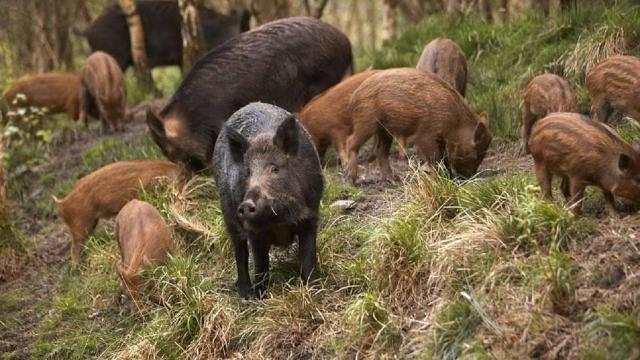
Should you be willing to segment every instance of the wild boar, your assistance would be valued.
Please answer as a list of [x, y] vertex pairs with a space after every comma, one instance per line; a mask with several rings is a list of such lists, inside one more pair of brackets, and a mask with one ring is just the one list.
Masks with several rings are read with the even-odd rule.
[[426, 45], [423, 51], [416, 67], [419, 70], [435, 74], [457, 91], [464, 97], [466, 92], [467, 78], [467, 65], [465, 56], [458, 44], [448, 38], [438, 37]]
[[116, 218], [115, 229], [121, 256], [121, 261], [115, 265], [125, 287], [133, 299], [138, 299], [142, 280], [141, 273], [144, 267], [156, 266], [164, 263], [167, 255], [173, 252], [174, 247], [171, 232], [159, 212], [152, 205], [135, 199], [130, 201], [121, 209]]
[[106, 131], [109, 125], [113, 131], [122, 131], [125, 112], [126, 110], [126, 90], [124, 77], [122, 72], [115, 60], [105, 52], [99, 51], [90, 55], [85, 61], [80, 73], [81, 82], [80, 99], [79, 98], [80, 107], [79, 120], [88, 126], [88, 112], [89, 104], [93, 101], [97, 106], [103, 131]]
[[522, 104], [522, 119], [521, 136], [525, 153], [529, 154], [528, 143], [528, 139], [534, 122], [553, 112], [579, 112], [577, 98], [570, 85], [566, 80], [554, 74], [547, 73], [537, 76], [531, 80], [525, 89], [524, 94], [524, 100]]
[[613, 56], [594, 66], [587, 73], [586, 80], [586, 84], [591, 100], [591, 113], [595, 121], [607, 123], [614, 110], [640, 121], [640, 89], [637, 88], [640, 81], [640, 59], [632, 56]]
[[[18, 80], [4, 92], [3, 97], [12, 111], [20, 107], [46, 107], [51, 114], [60, 113], [66, 113], [72, 120], [78, 120], [79, 114], [79, 96], [81, 85], [80, 77], [74, 74], [56, 73], [41, 74], [24, 76]], [[18, 94], [22, 94], [27, 98], [23, 100], [16, 98]], [[95, 114], [94, 110], [91, 114]]]
[[349, 105], [352, 93], [367, 79], [379, 70], [369, 70], [354, 75], [344, 80], [331, 88], [322, 94], [315, 97], [303, 108], [299, 115], [299, 119], [313, 139], [321, 160], [323, 159], [329, 145], [334, 145], [341, 161], [344, 167], [347, 161], [346, 144], [347, 138], [352, 131], [353, 127]]
[[333, 27], [317, 19], [302, 17], [274, 21], [238, 36], [217, 47], [201, 58], [193, 67], [167, 105], [158, 116], [148, 112], [147, 120], [152, 136], [169, 160], [184, 163], [194, 170], [201, 170], [209, 166], [215, 141], [225, 121], [238, 109], [252, 102], [258, 101], [275, 104], [291, 112], [296, 112], [313, 97], [339, 82], [352, 64], [352, 56], [350, 43], [346, 36]]
[[[145, 36], [145, 47], [148, 63], [151, 68], [159, 66], [182, 65], [183, 49], [181, 33], [179, 8], [177, 1], [138, 1], [137, 10], [140, 16]], [[86, 37], [92, 52], [103, 51], [111, 55], [118, 63], [122, 71], [133, 65], [129, 32], [125, 16], [119, 6], [115, 5], [108, 8], [83, 31], [75, 30], [75, 34]], [[248, 10], [233, 11], [228, 15], [224, 15], [203, 6], [198, 6], [198, 12], [207, 49], [212, 49], [241, 32], [249, 31], [250, 14]]]
[[[309, 135], [290, 113], [273, 105], [260, 103], [252, 103], [235, 112], [224, 126], [216, 143], [213, 158], [214, 177], [219, 191], [225, 224], [234, 249], [238, 276], [237, 285], [239, 294], [246, 299], [252, 296], [262, 297], [269, 279], [269, 250], [272, 245], [287, 246], [297, 238], [299, 244], [300, 272], [304, 283], [315, 279], [317, 229], [319, 214], [319, 205], [323, 190], [323, 175], [317, 153]], [[247, 242], [251, 244], [255, 267], [255, 277], [253, 287], [249, 278]]]
[[477, 115], [465, 101], [460, 94], [435, 75], [410, 68], [399, 68], [381, 71], [365, 80], [352, 96], [350, 106], [353, 119], [353, 131], [347, 140], [348, 162], [346, 168], [347, 175], [354, 183], [357, 178], [357, 152], [367, 139], [377, 134], [378, 138], [376, 153], [378, 164], [384, 176], [388, 178], [392, 177], [392, 171], [387, 158], [393, 137], [414, 137], [414, 143], [422, 160], [432, 166], [442, 159], [452, 175], [468, 178], [475, 174], [491, 142], [491, 136], [489, 132], [489, 120], [486, 114]]
[[80, 179], [66, 197], [58, 201], [60, 215], [68, 226], [72, 236], [71, 253], [72, 265], [78, 265], [80, 248], [86, 238], [94, 229], [99, 219], [107, 219], [115, 216], [126, 203], [138, 196], [140, 189], [151, 185], [160, 177], [165, 177], [177, 181], [183, 180], [185, 174], [181, 165], [162, 160], [137, 160], [116, 162], [103, 167]]
[[544, 195], [548, 198], [552, 199], [552, 177], [557, 176], [562, 178], [561, 189], [565, 198], [573, 208], [575, 214], [580, 214], [580, 203], [586, 186], [593, 185], [600, 187], [607, 202], [609, 211], [614, 210], [616, 200], [624, 202], [640, 202], [640, 144], [628, 145], [606, 126], [575, 113], [552, 113], [534, 124], [529, 141], [529, 148], [534, 159], [534, 169], [536, 177]]

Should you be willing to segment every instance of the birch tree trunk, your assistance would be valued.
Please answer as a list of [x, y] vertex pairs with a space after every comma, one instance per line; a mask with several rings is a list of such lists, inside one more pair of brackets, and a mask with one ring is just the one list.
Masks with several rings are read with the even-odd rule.
[[129, 29], [130, 34], [131, 50], [135, 70], [138, 80], [145, 89], [151, 90], [155, 90], [146, 54], [144, 35], [144, 31], [141, 19], [137, 10], [135, 0], [118, 0], [119, 5], [125, 16]]
[[291, 10], [291, 5], [288, 0], [251, 0], [250, 9], [258, 25], [260, 25], [277, 19], [289, 17]]
[[328, 0], [320, 0], [315, 2], [319, 3], [315, 6], [313, 6], [310, 2], [310, 0], [303, 0], [303, 3], [306, 13], [307, 16], [312, 16], [319, 19], [322, 17], [325, 8], [328, 2]]
[[385, 41], [393, 39], [396, 37], [398, 29], [398, 8], [399, 0], [384, 0], [383, 5], [384, 9], [383, 18], [382, 40]]
[[183, 73], [186, 74], [192, 66], [205, 51], [205, 43], [197, 7], [197, 0], [178, 0], [181, 18], [181, 30], [183, 50], [183, 56], [182, 65]]

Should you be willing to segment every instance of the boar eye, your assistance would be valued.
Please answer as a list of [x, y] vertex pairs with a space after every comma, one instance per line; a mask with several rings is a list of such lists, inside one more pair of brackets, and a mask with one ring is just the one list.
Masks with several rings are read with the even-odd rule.
[[272, 173], [278, 173], [279, 171], [279, 169], [277, 165], [272, 164], [270, 167]]

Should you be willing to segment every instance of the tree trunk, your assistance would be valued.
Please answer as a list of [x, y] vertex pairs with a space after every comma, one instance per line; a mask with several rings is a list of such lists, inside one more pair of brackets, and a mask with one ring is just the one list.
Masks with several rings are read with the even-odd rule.
[[183, 73], [186, 74], [193, 65], [205, 51], [205, 43], [197, 7], [197, 0], [178, 0], [181, 18], [181, 30], [183, 49], [183, 56], [182, 65]]
[[310, 4], [310, 0], [303, 0], [303, 3], [306, 13], [307, 16], [312, 16], [319, 19], [322, 17], [325, 8], [328, 2], [328, 0], [320, 0], [315, 2], [319, 3], [315, 6], [312, 6], [312, 4]]
[[456, 17], [462, 15], [462, 5], [461, 0], [449, 0], [447, 4], [447, 13], [452, 16]]
[[395, 38], [397, 34], [398, 28], [398, 8], [399, 0], [384, 0], [383, 3], [384, 10], [383, 17], [383, 29], [382, 40], [387, 41]]
[[277, 19], [289, 17], [290, 15], [290, 5], [289, 0], [251, 0], [250, 9], [258, 25], [260, 25]]
[[481, 16], [484, 21], [490, 22], [493, 20], [491, 11], [491, 7], [489, 1], [487, 0], [478, 0], [478, 12], [479, 10]]
[[145, 46], [144, 36], [144, 32], [140, 16], [137, 11], [135, 0], [118, 0], [121, 8], [126, 18], [130, 33], [131, 51], [136, 74], [141, 85], [147, 90], [154, 90], [155, 88], [148, 63]]

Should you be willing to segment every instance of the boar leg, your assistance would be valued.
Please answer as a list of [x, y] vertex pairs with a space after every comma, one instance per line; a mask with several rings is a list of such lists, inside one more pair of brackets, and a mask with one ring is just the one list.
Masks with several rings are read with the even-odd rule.
[[88, 115], [87, 115], [89, 104], [88, 94], [87, 89], [82, 85], [79, 96], [79, 113], [77, 119], [79, 123], [84, 123], [86, 129], [88, 126]]
[[377, 122], [375, 122], [371, 125], [367, 124], [354, 129], [353, 133], [347, 138], [347, 144], [348, 162], [346, 168], [347, 176], [351, 179], [352, 183], [355, 183], [357, 179], [358, 165], [357, 155], [360, 148], [367, 140], [377, 132]]
[[93, 232], [98, 222], [98, 219], [91, 219], [92, 223], [87, 223], [79, 219], [73, 225], [71, 229], [72, 238], [71, 251], [71, 259], [73, 267], [76, 267], [79, 263], [80, 248], [85, 241], [88, 235]]
[[393, 141], [393, 137], [384, 129], [379, 130], [377, 136], [377, 142], [375, 150], [378, 166], [384, 178], [388, 180], [392, 180], [393, 176], [393, 172], [390, 165], [389, 160], [389, 154], [391, 146]]
[[440, 145], [435, 138], [431, 137], [424, 137], [416, 136], [415, 143], [416, 148], [421, 159], [427, 164], [427, 168], [435, 169], [439, 160], [442, 159], [442, 153], [440, 149]]
[[569, 205], [573, 207], [573, 212], [576, 216], [581, 214], [581, 202], [584, 196], [584, 192], [587, 185], [583, 182], [575, 179], [570, 179], [570, 185], [571, 199]]
[[264, 236], [258, 236], [263, 234], [250, 234], [249, 239], [254, 260], [254, 269], [255, 275], [254, 280], [253, 291], [255, 296], [260, 299], [264, 297], [269, 280], [269, 259], [270, 239], [265, 239]]
[[311, 219], [313, 220], [308, 220], [299, 225], [297, 231], [299, 243], [300, 272], [302, 280], [305, 284], [312, 283], [316, 280], [316, 273], [315, 269], [316, 265], [316, 248], [317, 226], [317, 219]]
[[591, 109], [592, 115], [595, 121], [601, 122], [606, 124], [613, 111], [613, 109], [610, 104], [606, 98], [602, 97], [594, 101]]
[[241, 297], [248, 299], [251, 297], [251, 283], [248, 268], [248, 246], [246, 238], [237, 233], [233, 234], [230, 230], [229, 235], [232, 240], [238, 275], [237, 282], [238, 291]]
[[534, 169], [537, 180], [542, 191], [543, 196], [549, 200], [552, 200], [552, 176], [545, 165], [541, 162], [536, 162], [534, 165]]
[[618, 210], [615, 203], [615, 199], [612, 193], [609, 191], [603, 189], [603, 194], [605, 198], [606, 202], [606, 210], [609, 216], [613, 217], [618, 215]]
[[341, 165], [341, 166], [345, 167], [348, 161], [347, 146], [347, 142], [348, 134], [343, 134], [342, 132], [335, 136], [333, 143], [335, 146]]
[[399, 147], [399, 158], [402, 160], [406, 160], [408, 159], [407, 146], [407, 138], [403, 136], [401, 136], [396, 139], [398, 143]]
[[561, 180], [560, 186], [562, 193], [565, 198], [566, 201], [569, 202], [571, 201], [570, 181], [570, 180], [567, 176], [563, 176]]
[[532, 127], [537, 118], [536, 115], [525, 109], [523, 116], [523, 123], [521, 129], [521, 138], [522, 142], [521, 149], [521, 153], [526, 154], [530, 153], [529, 149], [528, 140], [530, 136]]

